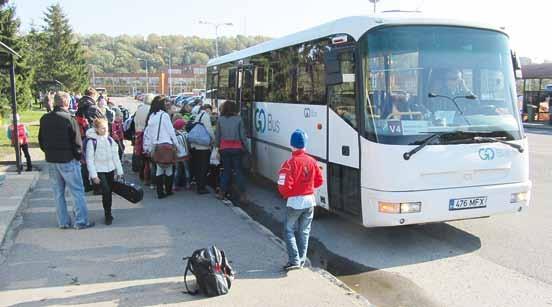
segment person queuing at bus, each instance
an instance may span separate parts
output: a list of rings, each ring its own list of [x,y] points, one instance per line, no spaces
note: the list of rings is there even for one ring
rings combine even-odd
[[[123,176],[123,170],[119,156],[119,148],[116,142],[109,136],[108,129],[108,123],[106,119],[102,118],[97,118],[94,122],[93,127],[86,132],[87,140],[85,156],[86,158],[86,163],[92,182],[101,190],[102,198],[102,204],[104,209],[105,225],[111,225],[113,220],[112,209],[112,190],[113,182]]]
[[[178,142],[177,145],[177,160],[176,164],[175,185],[175,191],[178,191],[180,188],[185,186],[188,191],[191,187],[190,157],[190,151],[187,139],[187,133],[185,129],[186,122],[182,119],[176,119],[173,124]]]
[[[93,126],[93,123],[96,118],[105,118],[104,114],[101,111],[96,104],[96,99],[97,93],[95,89],[90,87],[85,90],[84,94],[79,101],[77,111],[75,115],[76,120],[78,124],[81,137],[84,138],[87,130]],[[88,168],[84,165],[85,161],[84,160],[81,168],[82,174],[82,179],[84,183],[85,191],[91,191],[93,187],[90,183],[89,179]]]
[[[109,125],[111,126],[114,120],[114,113],[108,105],[107,101],[105,98],[101,97],[98,100],[97,105],[100,110],[107,120]]]
[[[115,117],[112,125],[112,129],[110,134],[114,141],[118,144],[119,150],[119,157],[122,161],[125,147],[124,144],[123,118],[123,114],[119,108],[116,108],[114,114],[115,112]]]
[[[81,116],[86,120],[88,125],[85,130],[85,131],[93,125],[93,121],[97,118],[103,118],[105,117],[100,110],[96,104],[96,99],[97,93],[95,89],[90,87],[84,92],[84,96],[81,97],[78,103],[78,108],[76,114],[77,117]],[[84,137],[84,134],[81,135]]]
[[[147,119],[154,96],[153,94],[148,94],[144,96],[143,103],[138,106],[133,119],[135,132],[133,157],[137,162],[139,166],[139,178],[144,181],[144,185],[151,185],[151,175],[150,160],[148,156],[144,155],[143,148],[143,135],[145,127],[147,123]]]
[[[206,194],[210,192],[206,189],[207,179],[207,174],[210,163],[211,146],[202,145],[191,143],[192,151],[192,169],[193,175],[197,183],[197,194]],[[211,122],[211,118],[212,106],[209,104],[204,104],[199,112],[195,117],[193,121],[195,123],[202,123],[206,129],[212,141],[214,141],[214,137],[213,128]]]
[[[27,166],[26,171],[32,171],[32,164],[31,157],[29,151],[29,147],[28,142],[29,132],[25,124],[19,122],[20,119],[19,114],[16,114],[16,118],[18,123],[16,129],[14,129],[14,122],[9,126],[7,130],[7,137],[11,142],[12,146],[15,146],[15,142],[14,133],[17,133],[18,138],[18,142],[20,146],[20,149],[24,154],[26,161]]]
[[[191,104],[189,103],[185,103],[187,104],[184,104],[180,111],[180,113],[185,121],[187,122],[191,120],[192,118],[192,110],[193,108]]]
[[[287,200],[284,227],[284,238],[288,253],[288,262],[283,266],[284,270],[290,270],[302,268],[305,264],[311,225],[314,214],[314,209],[316,202],[314,194],[315,190],[323,184],[323,177],[315,159],[306,154],[307,135],[304,131],[297,129],[291,134],[290,144],[292,148],[292,157],[283,163],[278,175],[278,189],[281,195]],[[297,237],[295,234],[295,229],[297,229]]]
[[[156,96],[153,100],[151,106],[146,127],[144,131],[144,152],[148,153],[151,156],[157,144],[171,144],[175,146],[178,142],[169,114],[166,111],[166,98],[162,96]],[[156,163],[155,167],[156,171],[155,176],[156,187],[158,198],[161,199],[173,194],[172,190],[173,184],[173,172],[174,164],[162,164]]]
[[[81,175],[81,165],[79,161],[82,155],[82,141],[78,125],[74,118],[69,114],[69,105],[70,101],[69,94],[62,92],[58,92],[54,98],[55,106],[53,111],[42,116],[40,120],[40,126],[38,138],[41,150],[45,153],[45,158],[48,163],[50,180],[52,181],[52,187],[56,204],[58,226],[63,229],[71,228],[71,219],[68,213],[65,195],[65,188],[67,187],[73,196],[73,200],[75,216],[75,222],[74,227],[78,229],[93,227],[95,223],[88,220],[88,211],[84,194],[84,190],[83,181]]]
[[[245,191],[245,185],[242,170],[242,156],[244,152],[246,142],[245,135],[245,129],[241,118],[238,114],[237,104],[233,100],[228,100],[223,103],[221,110],[221,115],[217,122],[215,132],[215,145],[219,150],[222,162],[223,172],[221,182],[220,190],[217,197],[222,200],[229,191],[232,174],[236,174],[236,183],[240,191],[240,202],[246,202]]]

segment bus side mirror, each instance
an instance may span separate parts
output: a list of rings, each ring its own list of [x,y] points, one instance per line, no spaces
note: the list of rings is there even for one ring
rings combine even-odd
[[[512,60],[515,78],[518,79],[523,79],[522,72],[520,61],[515,51],[512,50],[511,53]]]

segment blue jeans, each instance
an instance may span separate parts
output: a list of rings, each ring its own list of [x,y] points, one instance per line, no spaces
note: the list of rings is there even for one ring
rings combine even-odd
[[[223,168],[223,172],[221,180],[221,189],[224,193],[229,191],[229,186],[231,181],[232,175],[235,171],[236,177],[236,183],[241,192],[245,192],[245,186],[242,171],[242,149],[226,149],[220,151],[221,160]]]
[[[295,265],[299,265],[304,262],[305,262],[307,254],[308,244],[311,226],[314,214],[314,207],[298,210],[286,206],[286,214],[284,224],[284,238],[288,252],[288,262]],[[295,232],[297,229],[297,236],[295,236]]]
[[[71,219],[68,213],[67,204],[65,197],[65,189],[67,186],[73,197],[74,205],[75,225],[84,225],[88,223],[88,212],[84,192],[83,180],[81,174],[81,166],[80,162],[76,160],[71,161],[66,163],[48,163],[50,179],[53,181],[53,190],[56,203],[56,208],[58,223],[59,227],[70,226],[71,224]]]

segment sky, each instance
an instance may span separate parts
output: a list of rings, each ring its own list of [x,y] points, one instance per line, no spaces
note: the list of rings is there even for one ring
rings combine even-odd
[[[151,33],[164,34],[196,35],[202,37],[215,38],[215,26],[199,24],[200,20],[219,23],[231,22],[234,26],[220,26],[218,36],[233,36],[237,34],[270,36],[274,38],[289,34],[342,17],[373,14],[373,5],[367,0],[280,0],[276,1],[254,0],[97,0],[90,1],[75,0],[11,0],[16,7],[16,13],[22,22],[23,30],[28,30],[31,23],[42,25],[46,7],[55,3],[60,3],[74,30],[81,34],[102,33],[113,36],[123,34],[146,36]],[[394,10],[419,10],[431,15],[479,21],[505,27],[511,38],[512,45],[519,55],[541,61],[545,59],[552,60],[552,42],[548,29],[552,23],[552,0],[526,0],[518,2],[502,0],[380,0],[377,6],[377,11]]]

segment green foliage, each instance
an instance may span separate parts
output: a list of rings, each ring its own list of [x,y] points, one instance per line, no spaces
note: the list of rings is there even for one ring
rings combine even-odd
[[[146,37],[140,36],[121,35],[116,37],[112,37],[102,34],[92,34],[78,37],[85,49],[84,57],[95,73],[116,73],[145,72],[145,63],[137,59],[147,59],[149,71],[157,71],[168,66],[168,56],[170,52],[173,67],[183,64],[206,64],[209,59],[215,57],[215,44],[214,39],[206,39],[195,36],[168,35],[162,36],[155,34],[151,34]],[[258,44],[270,38],[259,36],[245,36],[239,35],[235,37],[219,37],[219,54],[222,55]]]
[[[16,96],[19,107],[27,106],[32,99],[31,86],[34,71],[29,64],[26,57],[29,52],[28,46],[26,40],[18,35],[20,22],[15,16],[15,7],[6,5],[7,1],[0,1],[0,40],[11,48],[21,56],[21,58],[14,57],[16,64],[15,68],[16,78]],[[2,65],[0,68],[0,116],[5,117],[11,112],[11,93],[9,67],[9,57],[6,53],[2,53],[0,61]]]
[[[41,58],[37,60],[37,64],[36,81],[45,81],[58,80],[64,85],[66,91],[83,91],[88,84],[88,73],[85,58],[85,53],[80,43],[73,33],[68,20],[59,4],[55,4],[47,8],[44,19],[45,23],[42,33],[35,33],[34,35],[38,36],[40,43],[37,43],[37,51]]]

